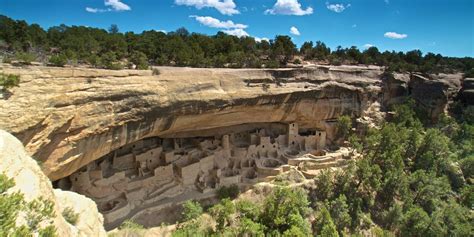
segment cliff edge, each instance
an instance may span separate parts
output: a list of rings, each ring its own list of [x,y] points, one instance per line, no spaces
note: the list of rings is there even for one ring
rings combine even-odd
[[[53,205],[54,217],[49,220],[56,229],[57,236],[107,236],[103,226],[103,219],[101,214],[99,213],[95,204],[92,200],[82,195],[72,192],[53,189],[51,183],[41,170],[36,161],[29,157],[20,141],[10,134],[0,129],[0,174],[4,174],[15,181],[15,186],[8,190],[9,193],[20,192],[24,197],[24,201],[29,202],[35,200],[43,200],[50,201]],[[66,208],[77,214],[77,220],[74,225],[67,222],[62,214]],[[23,214],[18,215],[17,224],[27,223],[31,221]],[[20,213],[25,211],[23,209]]]
[[[435,117],[444,111],[453,91],[459,91],[461,75],[441,75],[434,79],[415,75],[401,74],[391,79],[385,79],[383,68],[371,66],[318,66],[310,68],[286,69],[206,69],[161,67],[154,70],[122,70],[118,71],[81,68],[33,67],[21,68],[3,64],[0,68],[3,73],[20,75],[21,81],[20,87],[14,88],[10,97],[0,101],[0,127],[16,136],[25,146],[28,153],[43,163],[43,171],[53,181],[70,175],[87,164],[121,147],[148,137],[175,138],[220,136],[235,131],[250,129],[266,123],[298,123],[301,128],[316,128],[327,132],[328,143],[334,138],[334,126],[337,118],[344,114],[354,117],[370,116],[367,111],[395,102],[397,98],[412,94],[427,109],[430,116]],[[435,90],[426,90],[427,86]]]

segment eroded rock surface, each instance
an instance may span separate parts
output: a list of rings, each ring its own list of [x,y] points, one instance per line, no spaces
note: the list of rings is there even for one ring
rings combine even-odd
[[[461,97],[463,101],[470,105],[474,105],[474,78],[465,78],[463,82]]]
[[[123,70],[116,71],[80,68],[64,68],[38,67],[18,68],[2,64],[1,72],[21,75],[20,87],[12,89],[12,95],[6,100],[0,100],[0,128],[7,130],[21,140],[29,154],[45,163],[43,169],[52,181],[68,176],[87,164],[123,146],[145,138],[157,136],[165,138],[224,135],[237,128],[252,127],[259,123],[298,123],[301,128],[315,128],[326,131],[329,144],[334,136],[334,122],[342,113],[357,117],[364,116],[367,109],[375,102],[385,105],[384,101],[390,101],[402,94],[416,94],[420,103],[430,108],[434,116],[445,109],[447,99],[459,89],[461,75],[441,75],[434,79],[411,75],[401,75],[400,86],[387,86],[382,79],[383,69],[376,67],[351,67],[347,66],[265,70],[261,69],[215,69],[159,68],[160,75],[152,75],[152,71]]]
[[[383,88],[383,102],[386,107],[400,102],[404,98],[409,95],[415,100],[420,109],[423,109],[426,113],[427,118],[436,121],[441,113],[445,113],[447,106],[453,98],[457,96],[461,88],[462,78],[462,74],[447,74],[429,75],[429,76],[413,73],[415,74],[402,74],[396,73],[392,75],[382,74]]]
[[[103,219],[94,202],[82,195],[67,191],[57,190],[53,190],[51,183],[41,170],[36,161],[27,155],[20,141],[10,134],[0,129],[0,172],[11,178],[15,181],[15,186],[8,191],[14,192],[18,191],[24,195],[24,199],[28,202],[40,198],[50,201],[54,204],[54,208],[55,218],[52,219],[52,223],[56,228],[58,236],[107,236],[103,226]],[[66,208],[72,208],[78,215],[78,222],[74,225],[68,224],[62,214]],[[24,216],[20,214],[16,223],[26,223]]]
[[[383,120],[385,107],[401,102],[409,94],[433,120],[445,110],[447,105],[460,89],[462,75],[385,74],[381,68],[348,66],[289,69],[201,69],[160,67],[158,76],[150,71],[121,70],[115,71],[80,68],[60,68],[40,67],[18,68],[3,65],[3,72],[21,75],[21,84],[7,100],[0,100],[0,127],[10,131],[25,144],[27,151],[44,164],[43,170],[58,187],[86,195],[97,203],[99,211],[104,214],[106,227],[113,228],[126,219],[160,219],[156,213],[165,213],[183,201],[191,199],[205,199],[213,196],[217,188],[233,184],[246,185],[269,180],[290,169],[296,169],[310,179],[322,169],[345,166],[351,156],[348,150],[333,151],[327,148],[335,141],[335,125],[338,117],[346,113],[364,124],[373,124]]]

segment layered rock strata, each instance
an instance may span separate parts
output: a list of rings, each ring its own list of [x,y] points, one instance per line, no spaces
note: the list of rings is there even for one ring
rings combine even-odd
[[[219,187],[235,184],[244,185],[268,180],[289,169],[298,169],[308,178],[314,177],[321,169],[344,166],[350,156],[347,150],[331,151],[326,148],[334,142],[336,119],[344,114],[368,123],[383,119],[383,109],[402,101],[408,96],[414,98],[419,107],[427,111],[428,117],[435,120],[461,88],[461,74],[450,75],[388,74],[378,67],[363,67],[349,66],[288,69],[200,69],[159,67],[154,72],[130,70],[114,71],[83,68],[61,68],[39,67],[20,68],[3,65],[2,72],[21,75],[20,87],[14,88],[6,99],[0,101],[0,127],[12,133],[22,141],[28,152],[43,163],[43,170],[58,187],[80,193],[92,198],[105,218],[106,226],[112,228],[127,218],[137,219],[153,210],[158,212],[191,198],[208,198]]]
[[[37,159],[44,162],[44,170],[50,179],[55,180],[69,175],[85,165],[123,146],[148,137],[184,137],[221,135],[240,127],[251,127],[259,123],[298,123],[301,128],[316,128],[327,131],[329,141],[333,138],[330,126],[342,113],[360,117],[371,103],[379,99],[381,91],[381,68],[328,67],[297,69],[263,70],[257,69],[213,69],[159,68],[160,75],[152,75],[152,71],[114,71],[78,68],[54,68],[42,67],[16,68],[3,65],[2,72],[21,75],[21,86],[13,89],[8,100],[0,100],[0,127],[14,134],[25,144],[27,151]]]

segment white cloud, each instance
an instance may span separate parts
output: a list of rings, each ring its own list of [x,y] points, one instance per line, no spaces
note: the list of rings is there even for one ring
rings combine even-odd
[[[131,8],[120,0],[105,0],[105,6],[108,6],[112,8],[113,10],[118,11],[126,11],[131,10]]]
[[[408,37],[408,35],[406,34],[402,34],[394,32],[386,32],[384,35],[384,37],[392,39],[403,39]]]
[[[313,12],[313,8],[311,7],[307,7],[306,9],[302,9],[302,7],[298,0],[278,0],[275,4],[271,9],[267,9],[264,14],[281,15],[295,15],[299,16],[312,14]]]
[[[258,42],[265,41],[269,42],[270,40],[268,38],[262,37],[264,38],[254,37],[255,41]]]
[[[100,8],[95,8],[87,7],[84,9],[88,12],[93,13],[99,13],[115,11],[127,11],[131,10],[131,7],[124,3],[119,0],[105,0],[103,4],[109,8],[102,9]]]
[[[233,0],[175,0],[175,4],[179,5],[192,6],[198,8],[196,9],[201,9],[207,7],[214,8],[220,12],[221,14],[228,15],[239,14],[240,12],[235,8],[237,7]]]
[[[237,24],[232,21],[228,20],[229,21],[221,21],[218,19],[208,16],[200,16],[192,15],[191,18],[195,18],[197,21],[206,26],[214,28],[233,29],[244,29],[248,27],[247,25],[241,24]]]
[[[375,46],[371,44],[370,44],[366,44],[362,47],[366,48],[370,48]]]
[[[222,21],[218,19],[208,16],[200,16],[192,15],[188,17],[190,17],[195,19],[200,23],[208,27],[215,28],[224,29],[226,29],[222,31],[227,34],[236,36],[240,37],[249,36],[249,35],[244,29],[248,28],[248,25],[240,24],[229,20],[227,21]]]
[[[87,7],[84,9],[88,12],[93,13],[103,12],[104,10],[105,9],[100,9]]]
[[[327,1],[326,4],[327,9],[328,9],[334,12],[339,13],[343,12],[343,11],[351,6],[351,4],[348,4],[344,6],[343,4],[329,4]]]
[[[246,37],[250,35],[244,30],[242,29],[232,29],[230,30],[224,30],[223,32],[229,35],[233,35],[239,37]]]
[[[295,27],[293,25],[290,29],[290,33],[294,35],[299,36],[300,34],[299,30]]]

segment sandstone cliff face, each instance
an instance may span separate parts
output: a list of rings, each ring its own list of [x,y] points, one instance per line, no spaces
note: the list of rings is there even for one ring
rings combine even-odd
[[[474,78],[465,78],[463,82],[461,97],[462,97],[461,99],[470,105],[474,105]]]
[[[440,114],[444,113],[450,100],[454,97],[456,97],[461,87],[462,74],[447,74],[431,75],[427,77],[420,74],[396,74],[392,75],[382,75],[383,85],[383,102],[386,107],[400,102],[404,98],[409,95],[415,100],[416,104],[420,108],[425,110],[426,114],[429,119],[436,120]]]
[[[93,201],[81,195],[72,192],[57,190],[53,190],[51,183],[34,160],[27,155],[20,141],[11,135],[0,129],[0,173],[4,173],[9,177],[14,179],[15,185],[11,191],[18,191],[24,194],[25,200],[28,202],[41,197],[52,202],[54,206],[55,217],[52,221],[57,230],[58,236],[107,236],[103,227],[103,219]],[[78,222],[74,226],[66,222],[61,213],[67,208],[72,208],[75,213],[79,214]],[[18,223],[24,223],[25,220],[21,219],[23,215],[19,215]]]
[[[21,86],[13,89],[13,95],[7,100],[0,101],[0,127],[12,133],[24,143],[29,154],[44,162],[44,171],[50,179],[56,180],[69,175],[90,162],[124,145],[151,136],[170,137],[208,136],[223,134],[227,131],[254,124],[277,122],[287,123],[296,122],[302,127],[317,127],[327,131],[329,141],[332,137],[331,129],[335,120],[342,114],[349,114],[355,117],[363,116],[374,102],[390,101],[401,94],[410,94],[410,85],[425,103],[435,109],[434,114],[443,109],[450,90],[456,91],[456,83],[434,88],[443,95],[433,104],[423,95],[431,92],[423,89],[427,79],[413,80],[407,75],[400,76],[408,79],[402,83],[401,89],[396,85],[389,85],[381,79],[384,70],[376,67],[328,67],[268,70],[254,69],[214,69],[160,68],[160,75],[152,75],[152,71],[138,71],[126,70],[118,71],[72,68],[31,67],[26,69],[4,66],[3,72],[21,75]]]

